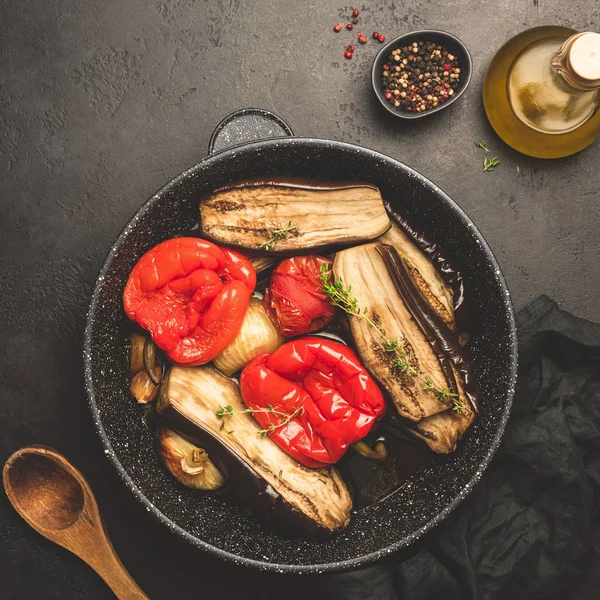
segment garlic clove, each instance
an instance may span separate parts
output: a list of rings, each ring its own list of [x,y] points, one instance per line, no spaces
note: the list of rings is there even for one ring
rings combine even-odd
[[[153,384],[146,370],[142,370],[133,377],[131,384],[131,392],[138,403],[145,404],[154,400],[160,387]],[[157,378],[160,378],[162,371],[160,367],[154,367],[154,373]]]
[[[130,352],[130,371],[133,376],[144,369],[144,360],[143,356],[144,346],[147,339],[144,335],[134,333],[131,335]]]
[[[210,459],[205,450],[194,445],[174,431],[166,428],[162,428],[157,432],[160,445],[160,453],[166,467],[179,482],[191,488],[207,490],[214,490],[223,486],[226,480]]]
[[[374,446],[375,447],[370,447],[365,440],[360,440],[353,443],[351,446],[357,453],[368,459],[380,461],[384,460],[387,456],[387,450],[383,440],[378,440]]]
[[[204,466],[208,459],[208,455],[204,449],[194,447],[190,455],[189,451],[181,460],[181,467],[184,472],[191,475],[196,475],[204,472]]]

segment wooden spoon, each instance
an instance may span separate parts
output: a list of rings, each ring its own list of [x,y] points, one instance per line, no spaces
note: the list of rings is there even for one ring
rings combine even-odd
[[[97,503],[85,478],[64,456],[49,447],[29,446],[16,451],[7,461],[3,470],[3,480],[5,491],[12,505],[30,526],[50,540],[69,550],[82,559],[99,574],[110,587],[119,599],[135,600],[148,598],[138,586],[121,563],[103,527]]]

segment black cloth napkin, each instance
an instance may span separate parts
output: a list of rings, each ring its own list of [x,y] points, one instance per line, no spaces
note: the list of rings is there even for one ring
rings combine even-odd
[[[319,592],[323,598],[349,600],[560,599],[569,599],[594,562],[594,552],[600,550],[600,325],[588,322],[560,310],[554,302],[542,295],[518,314],[520,356],[519,379],[513,408],[503,441],[489,468],[473,492],[448,519],[424,540],[408,559],[404,553],[374,567],[330,576],[321,582]],[[600,586],[589,596],[600,598]]]

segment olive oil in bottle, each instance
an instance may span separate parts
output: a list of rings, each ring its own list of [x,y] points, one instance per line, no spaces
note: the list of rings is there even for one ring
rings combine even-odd
[[[512,39],[497,53],[489,67],[484,85],[484,104],[492,126],[504,141],[521,152],[537,157],[552,158],[569,155],[582,149],[594,141],[600,133],[600,34],[591,32],[577,33],[563,27],[539,27],[522,33]]]

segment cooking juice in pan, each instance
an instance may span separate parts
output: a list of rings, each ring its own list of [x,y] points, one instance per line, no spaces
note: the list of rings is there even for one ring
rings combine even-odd
[[[351,490],[354,510],[359,510],[382,501],[404,485],[423,468],[433,461],[436,455],[428,446],[407,432],[390,402],[385,416],[363,441],[371,448],[384,447],[385,458],[367,458],[351,448],[336,465]],[[265,257],[254,261],[254,265],[257,271],[257,286],[253,296],[261,302],[270,282],[273,269],[282,259]],[[333,322],[313,335],[321,336],[353,346],[352,337],[343,318],[336,318]],[[202,237],[196,227],[184,235],[192,237]],[[459,310],[457,315],[465,326],[464,310]],[[455,291],[458,297],[462,297],[459,284],[454,283]],[[238,374],[234,374],[233,379],[239,383]],[[147,423],[154,425],[152,417]]]
[[[367,458],[352,450],[347,453],[337,466],[351,488],[354,509],[359,510],[382,501],[404,485],[410,483],[410,479],[430,463],[436,455],[428,446],[405,432],[397,417],[387,414],[377,430],[366,438],[367,445],[374,446],[380,441],[385,444],[386,455],[383,460]]]
[[[354,510],[359,510],[381,501],[409,482],[411,477],[433,460],[436,455],[427,445],[416,439],[404,430],[401,420],[394,413],[393,406],[390,406],[385,416],[374,430],[364,440],[369,447],[377,448],[379,443],[383,443],[385,455],[382,459],[367,458],[351,448],[336,465],[351,490]],[[257,287],[253,297],[261,302],[269,285],[273,267],[280,261],[267,257],[259,262],[253,262],[257,271]],[[342,319],[338,318],[314,335],[321,336],[353,346],[352,338]],[[198,236],[198,231],[194,229],[186,235]],[[239,383],[238,374],[234,374],[233,379]]]

